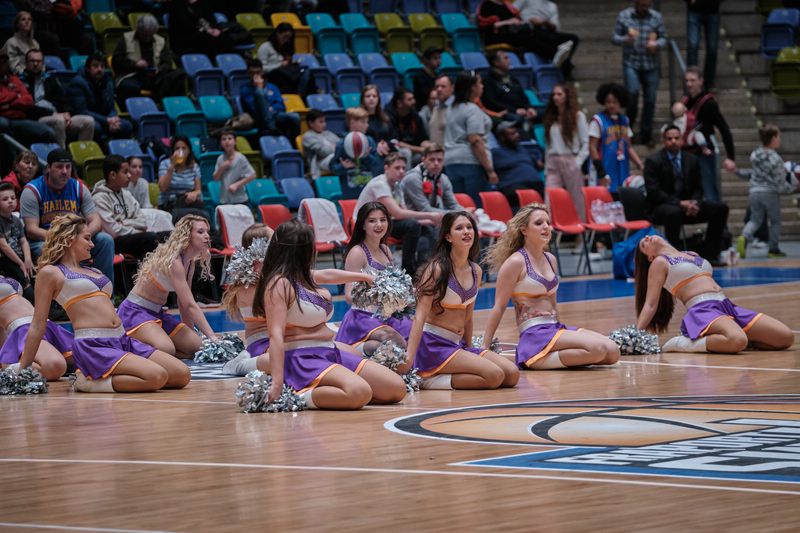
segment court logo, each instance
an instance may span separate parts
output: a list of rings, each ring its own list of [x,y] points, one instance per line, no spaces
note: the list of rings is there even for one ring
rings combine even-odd
[[[472,461],[462,464],[485,467],[558,470],[686,477],[722,478],[749,481],[800,483],[800,396],[796,395],[769,396],[675,397],[603,399],[524,403],[473,407],[437,411],[395,419],[385,423],[388,430],[422,437],[458,441],[513,445],[528,445],[538,448],[534,452]]]

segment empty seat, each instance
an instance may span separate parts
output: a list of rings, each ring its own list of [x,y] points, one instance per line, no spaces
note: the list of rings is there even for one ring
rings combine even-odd
[[[153,100],[148,97],[134,97],[126,99],[126,107],[133,121],[137,126],[138,134],[138,138],[143,139],[149,137],[163,138],[171,136],[171,125],[168,117],[166,113],[160,111]]]
[[[360,92],[364,85],[364,75],[360,68],[355,67],[350,57],[346,54],[326,54],[324,57],[325,65],[336,81],[337,89],[339,93],[354,92]]]
[[[413,88],[413,77],[418,71],[422,70],[422,65],[416,54],[409,52],[399,52],[391,54],[391,58],[394,68],[403,78],[405,87]]]
[[[265,204],[281,204],[288,207],[288,200],[285,194],[279,193],[275,182],[271,179],[255,179],[245,185],[250,204],[254,207]]]
[[[413,51],[413,33],[410,27],[406,26],[398,14],[389,12],[381,12],[374,15],[376,26],[385,39],[385,48],[389,53],[400,52],[409,52]]]
[[[271,162],[272,175],[276,181],[280,182],[284,179],[291,177],[301,177],[305,175],[304,162],[302,156],[298,150],[293,149],[288,139],[282,136],[262,136],[259,140],[260,147],[263,157]]]
[[[289,177],[280,181],[280,183],[284,193],[287,197],[290,209],[297,209],[305,198],[314,198],[314,192],[308,180],[302,177]]]
[[[442,25],[450,36],[452,40],[453,48],[454,52],[458,54],[468,52],[479,52],[481,49],[481,43],[479,31],[473,24],[471,24],[464,14],[459,12],[447,12],[441,14]]]
[[[562,76],[560,71],[553,65],[542,65],[534,69],[536,83],[535,84],[539,95],[543,101],[547,101],[552,93],[554,86],[562,81]]]
[[[399,78],[395,69],[389,65],[383,55],[374,53],[365,53],[363,54],[358,54],[358,60],[362,70],[366,73],[371,83],[377,86],[380,92],[392,92],[399,83]]]
[[[381,52],[379,33],[374,25],[370,24],[364,15],[359,12],[342,14],[340,18],[341,24],[350,40],[350,47],[355,54],[362,53]]]
[[[226,98],[222,96],[201,96],[199,100],[200,109],[207,122],[212,124],[219,125],[223,124],[233,116],[233,110],[230,104]]]
[[[324,13],[311,13],[306,16],[306,21],[311,30],[315,40],[316,48],[320,54],[333,53],[343,53],[347,51],[347,37],[343,28],[336,23],[331,15]]]
[[[783,48],[779,53],[775,61],[770,67],[770,79],[772,91],[777,95],[783,97],[796,97],[800,96],[800,48],[797,47]]]
[[[271,29],[267,25],[262,15],[258,13],[248,13],[236,13],[236,21],[249,31],[253,38],[256,48],[268,40],[271,33]]]
[[[442,52],[441,57],[441,62],[439,70],[441,73],[446,74],[453,76],[458,74],[459,72],[463,70],[461,66],[457,61],[453,55],[448,52]]]
[[[475,71],[483,77],[487,76],[490,70],[490,66],[484,54],[480,52],[466,52],[460,54],[460,59],[464,69],[470,71]]]
[[[192,102],[188,97],[182,96],[166,97],[162,100],[165,112],[170,119],[175,125],[175,134],[191,137],[202,137],[207,136],[207,126],[205,118],[203,114],[197,110]]]
[[[762,52],[766,57],[775,58],[782,48],[794,46],[797,28],[800,23],[800,9],[776,9],[770,12],[767,22],[762,25],[761,36],[761,48]]]
[[[303,66],[310,69],[312,77],[318,90],[327,93],[333,92],[334,84],[334,80],[333,76],[327,68],[320,65],[316,57],[312,54],[294,54],[293,60]]]
[[[90,189],[98,182],[103,179],[103,163],[105,156],[100,146],[95,141],[76,141],[68,144],[68,149],[86,184]]]
[[[508,51],[506,53],[509,59],[510,67],[510,73],[512,77],[518,80],[522,87],[526,89],[534,86],[534,71],[530,66],[520,61],[520,60],[516,53]]]
[[[112,55],[118,43],[123,37],[123,32],[130,30],[120,20],[114,12],[92,12],[90,16],[91,23],[97,35],[101,37],[102,48],[106,55]]]
[[[247,73],[247,67],[244,58],[238,54],[218,54],[215,59],[219,68],[222,72],[227,82],[228,92],[231,95],[238,95],[242,86],[250,82]]]
[[[181,56],[181,63],[188,76],[192,81],[194,94],[198,97],[208,95],[220,95],[224,94],[225,78],[222,70],[213,66],[209,58],[203,54],[185,54]]]
[[[428,12],[410,12],[408,19],[413,32],[418,36],[419,42],[419,49],[423,51],[429,48],[446,49],[448,42],[448,34],[443,27],[438,24],[432,15]]]

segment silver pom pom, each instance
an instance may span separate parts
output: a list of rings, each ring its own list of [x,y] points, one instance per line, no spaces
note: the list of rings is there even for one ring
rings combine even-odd
[[[501,344],[499,338],[495,337],[490,344],[489,349],[496,353],[500,353],[502,350]],[[484,335],[472,336],[472,344],[471,342],[473,348],[482,348],[484,340]]]
[[[215,363],[226,362],[234,358],[245,349],[244,344],[240,337],[234,334],[223,334],[217,341],[213,341],[208,338],[203,336],[201,349],[196,352],[194,356],[194,361],[200,363]]]
[[[307,406],[305,400],[296,394],[291,388],[284,384],[280,397],[276,401],[269,403],[267,400],[269,389],[272,383],[272,376],[256,370],[247,374],[245,380],[240,383],[235,391],[235,398],[240,410],[245,413],[266,412],[294,412],[305,410]]]
[[[402,376],[405,383],[407,392],[415,392],[420,390],[422,379],[417,373],[417,369],[412,369]]]
[[[39,371],[29,367],[15,372],[12,368],[7,368],[0,372],[0,395],[19,395],[42,394],[49,392],[46,380]]]
[[[396,314],[403,313],[414,306],[415,300],[411,277],[403,269],[391,266],[379,272],[369,268],[363,270],[374,275],[374,282],[371,286],[360,282],[354,283],[351,294],[354,305],[363,309],[375,308],[375,315],[385,320]]]
[[[263,262],[269,242],[266,238],[260,237],[253,240],[249,248],[244,248],[238,247],[234,252],[226,269],[226,279],[228,284],[235,286],[243,286],[247,287],[256,284],[260,273],[255,268],[255,264],[258,260]]]
[[[638,355],[657,354],[662,352],[659,343],[657,335],[638,329],[633,324],[616,329],[610,333],[609,338],[619,346],[621,355]]]
[[[406,353],[404,348],[397,345],[393,340],[386,340],[379,345],[372,354],[365,356],[369,359],[392,370],[394,370],[406,361]]]

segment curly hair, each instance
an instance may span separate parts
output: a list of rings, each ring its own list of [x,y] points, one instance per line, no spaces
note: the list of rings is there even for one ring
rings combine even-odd
[[[88,224],[84,217],[73,214],[66,214],[55,218],[47,232],[42,251],[37,263],[37,270],[41,270],[44,266],[53,265],[59,263],[82,229]]]
[[[577,94],[574,88],[571,84],[563,83],[559,83],[554,86],[554,89],[559,87],[565,92],[565,97],[563,113],[559,113],[559,110],[554,101],[552,93],[544,113],[543,121],[545,128],[546,141],[549,145],[551,141],[550,130],[553,124],[558,123],[560,127],[562,139],[567,146],[571,146],[573,138],[577,132],[577,116],[580,109],[577,98]]]
[[[200,221],[209,226],[208,220],[198,215],[188,214],[181,218],[166,241],[158,245],[156,249],[146,255],[139,268],[134,280],[136,284],[141,280],[147,280],[153,271],[168,273],[173,262],[186,250],[189,245],[193,224]],[[206,254],[198,260],[201,270],[201,279],[208,280],[214,279],[210,269],[210,255]]]
[[[497,272],[505,261],[514,253],[524,246],[525,237],[521,230],[529,224],[530,218],[534,211],[543,211],[549,215],[551,213],[546,205],[539,203],[532,203],[521,207],[517,213],[507,222],[507,229],[503,234],[489,249],[486,256],[487,261],[492,271]]]
[[[606,99],[609,94],[613,95],[619,102],[620,106],[623,110],[627,107],[629,96],[627,89],[622,85],[615,83],[607,83],[600,86],[597,90],[595,97],[598,104],[605,107],[605,103]]]

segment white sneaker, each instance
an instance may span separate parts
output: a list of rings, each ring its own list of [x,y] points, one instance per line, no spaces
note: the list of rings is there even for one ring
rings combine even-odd
[[[552,60],[552,64],[557,68],[561,67],[568,57],[574,45],[574,41],[570,40],[565,42],[558,46],[557,50]]]
[[[242,350],[238,355],[224,364],[220,373],[227,375],[242,376],[246,375],[246,372],[242,374],[242,364],[251,358],[251,354],[246,350]]]
[[[662,347],[662,352],[676,352],[693,353],[706,352],[706,338],[701,338],[694,341],[687,337],[680,335],[667,340]]]

